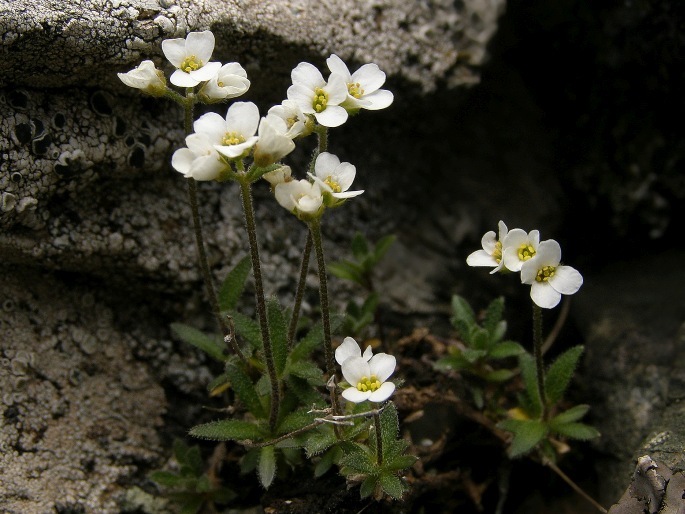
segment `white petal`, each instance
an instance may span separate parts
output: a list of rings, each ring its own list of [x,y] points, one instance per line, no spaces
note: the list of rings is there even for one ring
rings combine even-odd
[[[353,386],[355,386],[360,382],[363,377],[369,378],[371,374],[370,362],[368,362],[363,358],[356,355],[345,360],[341,366],[343,376],[347,382]],[[375,355],[371,360],[376,357]]]
[[[519,228],[516,228],[509,231],[506,236],[502,242],[504,248],[513,247],[519,247],[520,245],[528,242],[528,234],[523,230]]]
[[[362,66],[357,71],[353,73],[351,79],[347,82],[359,83],[365,94],[370,94],[378,90],[384,83],[386,79],[385,73],[374,63],[370,63]]]
[[[328,106],[338,105],[348,98],[348,94],[347,83],[343,77],[334,73],[329,78],[327,85],[323,88],[328,94]]]
[[[317,212],[320,208],[323,202],[323,198],[321,195],[315,196],[311,196],[307,195],[300,198],[297,205],[297,209],[301,212],[311,214]]]
[[[381,89],[370,94],[366,94],[361,98],[369,104],[363,107],[368,110],[378,110],[386,108],[392,104],[394,100],[394,96],[392,92],[387,90]]]
[[[494,231],[488,231],[482,236],[481,243],[482,247],[487,253],[491,255],[495,249],[497,241],[496,235]]]
[[[395,390],[395,384],[391,382],[384,382],[377,391],[372,392],[368,399],[369,401],[379,403],[384,401],[392,395]]]
[[[224,76],[236,75],[243,78],[247,79],[247,73],[243,67],[237,62],[232,62],[224,64],[221,68],[219,75]]]
[[[502,261],[505,267],[511,271],[516,272],[520,271],[524,261],[521,261],[518,256],[518,246],[510,246],[503,251]]]
[[[342,191],[347,191],[352,184],[356,175],[356,167],[348,162],[343,162],[335,168],[335,180],[338,184]]]
[[[200,68],[189,73],[192,78],[200,82],[207,81],[215,77],[218,73],[221,66],[221,62],[209,62]]]
[[[223,138],[227,131],[226,120],[220,115],[213,112],[209,112],[199,117],[193,124],[194,131],[199,134],[204,134],[213,144],[217,144],[221,143]]]
[[[175,151],[172,157],[171,163],[173,168],[177,171],[187,176],[190,170],[192,163],[196,156],[192,151],[187,148],[182,148]]]
[[[309,89],[313,92],[315,88],[324,86],[325,82],[319,70],[313,65],[306,62],[302,62],[297,65],[297,67],[292,70],[291,75],[292,81],[294,85],[301,85]]]
[[[354,387],[350,387],[345,389],[342,393],[343,398],[354,403],[360,403],[364,401],[368,400],[372,393],[369,391],[364,392],[360,391]]]
[[[548,280],[549,284],[558,292],[565,295],[570,295],[576,293],[583,284],[583,279],[581,274],[575,269],[569,266],[557,266],[555,270],[555,274]]]
[[[326,61],[328,67],[331,73],[335,73],[342,76],[346,82],[351,82],[351,75],[347,66],[341,58],[334,54],[332,54]]]
[[[190,173],[195,180],[204,181],[214,180],[218,178],[220,174],[226,166],[219,160],[217,155],[199,156],[192,164]]]
[[[375,355],[369,360],[368,365],[372,374],[377,376],[379,381],[384,382],[393,374],[396,364],[396,359],[394,356],[384,353],[380,353]]]
[[[537,273],[540,268],[539,262],[537,256],[521,264],[520,272],[521,282],[524,284],[531,284],[535,283],[536,279]]]
[[[186,38],[186,51],[188,55],[195,55],[197,59],[206,64],[211,57],[215,44],[215,38],[212,32],[207,30],[207,31],[189,33]]]
[[[335,155],[331,153],[327,152],[321,152],[317,157],[315,164],[315,170],[316,176],[322,180],[324,180],[333,173],[335,169],[339,166],[340,162],[339,158]]]
[[[357,357],[361,357],[361,350],[356,340],[351,337],[346,337],[341,344],[341,345],[336,348],[335,353],[335,358],[338,364],[342,365],[345,360],[350,357],[356,356]]]
[[[196,156],[205,155],[209,154],[214,152],[213,144],[206,134],[202,133],[194,133],[186,136],[186,145]]]
[[[369,344],[369,346],[367,346],[362,356],[366,361],[368,361],[372,358],[373,354],[372,352],[372,348]]]
[[[319,113],[313,113],[318,123],[324,126],[331,128],[337,127],[343,124],[348,119],[348,112],[343,108],[337,105],[329,106],[328,105],[325,110]],[[303,112],[308,112],[303,109]]]
[[[287,210],[291,212],[295,209],[296,205],[294,198],[295,193],[298,189],[298,181],[291,181],[289,182],[283,182],[276,185],[274,192],[275,197],[278,203]]]
[[[540,269],[544,266],[557,266],[561,259],[561,248],[557,241],[551,239],[542,242],[539,244],[535,258],[538,262],[538,269]]]
[[[540,241],[540,235],[539,230],[532,230],[528,235],[531,246],[537,251]]]
[[[498,223],[498,230],[499,232],[498,237],[499,241],[503,241],[507,234],[508,230],[506,225],[501,219]]]
[[[354,191],[348,191],[337,193],[332,193],[333,198],[344,199],[355,197],[360,195],[363,194],[364,190],[358,190]]]
[[[493,267],[498,265],[498,264],[491,254],[490,254],[484,250],[477,250],[468,256],[466,261],[469,266],[484,266]]]
[[[173,72],[169,79],[171,83],[179,87],[193,87],[199,84],[201,82],[193,78],[190,74],[189,74],[177,69],[177,70]]]
[[[540,282],[534,281],[531,286],[531,291],[530,295],[535,304],[542,308],[550,309],[558,305],[562,295],[558,292],[546,282]]]
[[[162,41],[162,51],[169,62],[177,68],[180,68],[183,61],[187,56],[185,48],[186,42],[184,38],[177,38],[173,39],[167,39]]]
[[[252,102],[235,102],[228,110],[226,120],[227,131],[232,132],[234,131],[246,138],[255,134],[259,125],[260,117],[258,107]]]

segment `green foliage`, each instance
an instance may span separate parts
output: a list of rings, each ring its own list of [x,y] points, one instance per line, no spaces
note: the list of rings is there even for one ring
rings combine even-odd
[[[275,366],[279,378],[283,373],[288,353],[287,331],[287,327],[284,314],[276,298],[270,298],[267,302],[267,316]]]
[[[246,282],[252,268],[250,256],[248,255],[241,259],[229,273],[219,289],[218,296],[219,306],[222,311],[232,311],[236,309],[239,300],[244,290]]]
[[[584,350],[584,346],[575,346],[557,357],[547,371],[545,377],[545,394],[550,405],[554,405],[560,401],[568,386],[582,354]]]
[[[512,432],[514,436],[509,449],[509,457],[514,458],[524,455],[535,447],[546,437],[549,432],[549,427],[544,421],[537,419],[522,420],[512,419],[508,419],[499,423],[498,426],[503,429]]]
[[[259,440],[268,435],[268,432],[257,424],[247,421],[232,419],[215,421],[195,426],[189,432],[190,435],[199,438],[218,441],[237,440],[235,441],[246,440]]]
[[[228,357],[224,352],[226,348],[223,340],[220,336],[212,335],[208,335],[190,326],[180,323],[172,323],[170,327],[175,334],[182,340],[192,345],[201,350],[214,359],[221,362],[226,361]]]
[[[348,302],[346,309],[346,316],[344,324],[344,330],[346,334],[351,334],[356,337],[368,326],[374,321],[379,302],[379,295],[374,292],[369,294],[362,304],[360,305],[353,301]]]
[[[266,446],[260,449],[258,468],[258,476],[260,482],[265,489],[268,489],[272,482],[275,476],[277,466],[276,463],[276,456],[274,446]]]
[[[450,348],[450,355],[438,360],[435,364],[436,369],[443,370],[458,370],[467,372],[489,382],[502,382],[511,379],[515,374],[513,370],[505,369],[494,369],[492,362],[516,356],[522,355],[525,351],[521,345],[513,341],[503,341],[507,324],[502,318],[504,310],[504,300],[500,297],[491,302],[484,313],[482,323],[479,323],[473,310],[464,298],[454,294],[452,301],[452,316],[451,321],[458,333],[464,345]]]
[[[182,513],[197,514],[205,505],[214,504],[226,504],[236,497],[235,493],[212,478],[205,472],[202,458],[198,446],[189,447],[180,439],[175,439],[173,447],[174,455],[179,467],[178,471],[157,470],[150,472],[148,476],[152,481],[169,490],[166,494],[178,503]]]
[[[384,256],[396,239],[396,236],[390,235],[383,237],[372,247],[367,239],[360,233],[356,233],[351,243],[354,260],[343,260],[332,263],[328,265],[328,270],[335,276],[345,280],[349,280],[358,284],[369,292],[373,292],[373,285],[372,276],[375,267]]]

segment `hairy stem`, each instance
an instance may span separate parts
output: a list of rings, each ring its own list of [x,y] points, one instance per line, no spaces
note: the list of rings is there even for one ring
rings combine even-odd
[[[547,459],[543,459],[543,464],[551,469],[571,487],[574,491],[585,499],[590,503],[600,512],[606,514],[608,511],[588,494],[578,485],[559,468],[552,462]]]
[[[542,309],[537,305],[533,303],[533,342],[536,367],[537,384],[541,407],[541,420],[547,420],[547,401],[544,386],[544,369],[542,349]]]
[[[252,264],[255,286],[255,292],[257,311],[263,345],[264,354],[271,387],[271,405],[269,423],[273,431],[276,425],[280,401],[279,385],[275,365],[268,324],[259,253],[256,232],[256,226],[250,184],[248,180],[239,180],[242,201],[245,219],[246,229],[248,235]]]
[[[312,237],[310,232],[308,231],[303,252],[299,278],[288,333],[288,352],[292,348],[296,333],[300,310],[306,284],[306,280],[308,272],[312,245]]]
[[[377,463],[380,467],[383,463],[383,454],[382,441],[381,426],[380,417],[378,413],[374,413],[374,420],[376,436],[376,441]]]

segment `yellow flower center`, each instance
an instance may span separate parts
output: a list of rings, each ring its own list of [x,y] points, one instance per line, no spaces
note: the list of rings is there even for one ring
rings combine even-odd
[[[364,89],[361,88],[360,83],[356,82],[358,83],[348,83],[347,85],[348,89],[348,93],[353,97],[357,99],[361,98],[364,94]]]
[[[288,129],[292,128],[299,120],[299,119],[297,115],[294,115],[286,119],[286,122]]]
[[[333,179],[331,175],[330,175],[325,179],[324,183],[330,187],[333,191],[335,193],[340,193],[342,190],[341,186],[334,180]]]
[[[363,376],[356,386],[358,390],[363,392],[370,391],[372,392],[375,391],[381,387],[381,383],[378,379],[376,375],[371,375],[371,378]]]
[[[241,135],[236,132],[227,132],[224,136],[222,140],[222,146],[228,146],[237,145],[245,142],[245,138]]]
[[[531,245],[527,244],[521,244],[517,252],[519,260],[526,261],[532,258],[536,253],[535,249]]]
[[[498,264],[501,262],[502,256],[502,243],[501,241],[497,241],[495,247],[493,251],[492,256]]]
[[[545,266],[538,270],[536,277],[536,282],[545,282],[549,280],[555,273],[556,267],[552,266]]]
[[[328,93],[321,88],[315,88],[315,94],[312,105],[315,111],[315,112],[319,113],[326,109],[327,104],[328,100]]]
[[[192,55],[185,58],[181,64],[180,69],[185,72],[189,73],[198,69],[203,66],[203,62],[197,59],[195,55]]]
[[[224,83],[221,81],[217,81],[218,88],[219,87],[224,87]]]

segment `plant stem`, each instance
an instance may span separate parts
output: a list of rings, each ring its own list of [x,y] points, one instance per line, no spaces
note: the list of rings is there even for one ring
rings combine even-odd
[[[309,167],[309,172],[314,174],[315,170],[315,163],[317,158],[319,154],[327,150],[328,140],[328,131],[327,127],[317,125],[314,130],[317,135],[318,141],[318,145],[312,156]]]
[[[198,260],[207,296],[214,316],[223,334],[224,338],[230,334],[229,328],[222,316],[216,293],[213,285],[211,271],[209,265],[205,247],[202,223],[199,212],[197,196],[197,185],[195,179],[189,177],[186,181],[188,198],[192,214]],[[184,103],[184,126],[185,134],[188,135],[192,132],[194,103],[194,92],[193,88],[187,88]],[[247,361],[233,337],[229,343],[232,349],[238,356],[245,365]]]
[[[544,386],[544,368],[542,352],[542,310],[537,304],[533,304],[533,341],[538,391],[541,405],[541,418],[544,422],[547,418],[547,401]]]
[[[279,385],[274,361],[273,352],[269,331],[261,270],[252,197],[250,183],[247,179],[239,180],[242,201],[250,249],[255,286],[256,304],[265,359],[271,387],[271,405],[269,422],[271,429],[275,429],[277,420],[280,401]]]
[[[312,237],[310,232],[308,231],[303,252],[299,278],[288,333],[288,352],[292,348],[296,333],[300,310],[306,284],[306,280],[309,269],[309,265],[312,246]]]
[[[585,499],[590,503],[600,512],[606,514],[607,510],[595,500],[591,497],[578,485],[559,468],[552,462],[547,459],[543,459],[543,464],[547,466],[551,469],[569,485],[574,491]]]
[[[333,387],[330,387],[331,400],[335,415],[342,413],[340,407],[338,400],[336,387],[337,379],[335,372],[334,354],[332,345],[330,321],[330,310],[328,300],[327,279],[320,224],[320,218],[310,222],[309,226],[317,261],[317,267],[319,279],[320,301],[323,328],[324,342],[324,351],[327,371],[329,379],[333,381]]]
[[[380,467],[383,463],[383,454],[382,441],[381,426],[380,417],[378,413],[374,413],[374,420],[376,436],[377,463]]]

